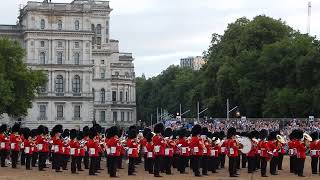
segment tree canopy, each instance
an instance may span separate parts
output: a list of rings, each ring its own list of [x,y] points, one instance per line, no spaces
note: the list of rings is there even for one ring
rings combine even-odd
[[[226,99],[230,99],[230,104],[239,106],[242,115],[249,117],[285,117],[289,118],[306,117],[310,115],[319,116],[320,108],[320,59],[319,42],[316,38],[296,31],[281,20],[278,20],[262,15],[250,20],[246,18],[240,18],[228,25],[223,35],[213,34],[211,44],[205,54],[207,63],[198,73],[172,66],[157,76],[149,79],[137,78],[137,91],[138,119],[148,120],[151,113],[155,114],[155,107],[162,107],[173,113],[178,111],[180,102],[185,108],[192,109],[192,113],[187,116],[195,117],[196,103],[199,99],[202,107],[208,107],[207,116],[214,117],[225,117],[226,111]]]
[[[4,39],[0,38],[0,115],[6,113],[10,116],[17,117],[27,115],[27,109],[32,107],[32,101],[36,94],[36,90],[39,86],[44,84],[46,81],[46,76],[40,71],[32,70],[26,66],[23,60],[25,54],[24,50],[19,44],[8,39]]]

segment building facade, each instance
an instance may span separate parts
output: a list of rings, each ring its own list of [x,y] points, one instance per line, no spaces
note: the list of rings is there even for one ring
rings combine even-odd
[[[180,67],[185,68],[189,68],[195,70],[200,70],[201,68],[205,63],[204,59],[200,56],[194,56],[196,57],[192,57],[182,58],[180,60]]]
[[[75,0],[70,3],[53,3],[47,1],[41,2],[28,2],[26,6],[20,11],[19,21],[17,25],[0,25],[0,35],[8,37],[20,42],[26,51],[25,62],[31,69],[42,70],[46,73],[48,80],[46,84],[39,88],[37,97],[33,102],[33,106],[28,111],[28,115],[19,119],[25,126],[32,127],[36,127],[41,124],[51,127],[57,124],[62,124],[67,128],[81,128],[95,121],[103,126],[119,125],[125,127],[136,123],[135,84],[135,77],[132,53],[123,53],[119,52],[119,41],[110,39],[109,26],[111,9],[108,1],[84,0]]]

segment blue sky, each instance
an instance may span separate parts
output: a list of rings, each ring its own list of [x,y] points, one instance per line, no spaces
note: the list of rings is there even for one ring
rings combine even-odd
[[[133,52],[135,59],[136,74],[140,75],[144,72],[148,78],[158,74],[172,64],[179,64],[179,59],[183,57],[200,55],[209,47],[210,39],[212,33],[218,33],[222,34],[228,24],[234,21],[238,18],[244,16],[250,19],[257,15],[263,14],[286,21],[288,25],[302,32],[306,32],[307,26],[307,7],[308,1],[312,2],[311,35],[318,35],[320,31],[320,25],[317,21],[320,17],[320,0],[215,0],[110,0],[110,5],[113,10],[111,14],[110,30],[111,38],[120,40],[120,50],[124,52]],[[19,4],[25,4],[28,0],[1,0],[2,4],[0,7],[0,24],[15,24],[18,12]],[[68,3],[72,0],[52,0],[52,2],[64,2]]]

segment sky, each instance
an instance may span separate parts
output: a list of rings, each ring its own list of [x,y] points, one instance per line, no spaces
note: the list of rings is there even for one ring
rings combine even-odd
[[[307,5],[309,1],[312,3],[311,28],[311,35],[318,36],[320,32],[320,24],[316,21],[320,19],[320,0],[114,0],[110,0],[110,5],[113,10],[111,14],[110,31],[111,39],[119,39],[121,52],[132,52],[135,59],[135,69],[137,76],[145,74],[148,78],[159,74],[169,66],[173,64],[179,64],[180,58],[201,55],[209,47],[212,33],[216,33],[223,34],[228,24],[234,22],[237,18],[244,17],[251,19],[255,16],[263,14],[277,19],[281,19],[294,28],[304,33],[307,31]],[[15,24],[20,4],[26,4],[27,0],[0,0],[1,4],[0,9],[0,24]],[[73,0],[52,0],[52,2],[63,2],[68,3]]]

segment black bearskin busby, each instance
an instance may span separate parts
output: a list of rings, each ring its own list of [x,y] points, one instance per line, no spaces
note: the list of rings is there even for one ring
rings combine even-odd
[[[77,130],[75,129],[71,129],[70,132],[70,139],[75,139],[77,136]]]
[[[26,140],[27,139],[30,137],[31,133],[30,129],[28,128],[24,128],[23,132],[23,136]]]
[[[227,138],[229,139],[237,134],[237,132],[235,128],[234,127],[230,127],[227,132]]]
[[[201,130],[201,135],[204,136],[208,136],[208,128],[207,127],[203,127]]]
[[[201,134],[202,129],[200,125],[197,124],[196,126],[195,124],[191,131],[192,136],[196,136]]]
[[[52,130],[52,134],[54,135],[58,133],[63,133],[63,126],[61,125],[55,125]]]
[[[166,128],[164,132],[164,137],[171,137],[173,134],[173,132],[171,128]]]
[[[143,131],[143,137],[147,137],[146,136],[150,131],[151,133],[151,129],[149,128],[145,128]]]
[[[159,133],[163,134],[164,132],[164,125],[161,123],[157,123],[159,124],[156,124],[154,128],[154,132],[158,134]]]
[[[12,126],[11,131],[12,133],[16,133],[20,132],[20,124],[16,123]]]
[[[96,137],[97,133],[95,130],[96,129],[92,127],[92,128],[89,129],[89,137],[90,139],[94,139]]]
[[[119,128],[117,126],[114,126],[110,127],[107,131],[107,137],[110,138],[116,136],[118,136],[119,132]]]
[[[38,130],[39,129],[32,129],[30,133],[30,135],[33,139],[34,138],[38,135],[39,135]]]
[[[260,139],[262,140],[267,139],[268,135],[268,131],[266,129],[262,129],[260,132]]]
[[[186,137],[187,133],[187,130],[183,128],[179,130],[178,133],[179,138],[181,138]]]
[[[83,131],[78,131],[77,136],[77,140],[79,141],[83,139],[84,137]]]
[[[128,137],[129,139],[133,139],[137,137],[138,131],[137,130],[133,128],[134,129],[129,130],[128,133]]]
[[[84,137],[89,136],[89,127],[88,126],[84,126],[82,132],[83,130],[83,135]]]
[[[319,134],[316,130],[314,133],[313,131],[310,135],[313,141],[320,139],[319,138]]]
[[[299,129],[298,131],[297,129],[296,135],[296,139],[303,139],[303,131]]]
[[[6,124],[2,124],[0,127],[0,133],[3,133],[7,131],[8,127]]]
[[[220,131],[219,133],[219,137],[221,140],[225,138],[225,132],[224,131]]]
[[[276,140],[277,132],[275,131],[273,131],[269,133],[268,140],[271,141]]]
[[[39,125],[37,129],[38,133],[41,134],[45,134],[45,127],[43,125]]]

